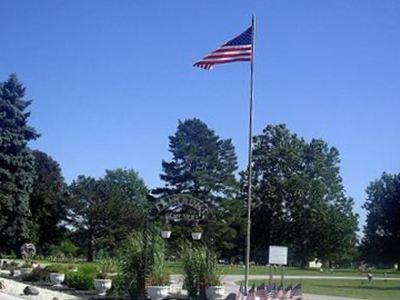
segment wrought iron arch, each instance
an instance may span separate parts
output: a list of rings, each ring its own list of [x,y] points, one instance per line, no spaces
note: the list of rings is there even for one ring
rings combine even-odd
[[[198,221],[205,220],[210,211],[209,206],[203,201],[189,194],[177,194],[164,197],[158,200],[158,201],[155,205],[157,212],[158,216],[163,216],[169,221]]]

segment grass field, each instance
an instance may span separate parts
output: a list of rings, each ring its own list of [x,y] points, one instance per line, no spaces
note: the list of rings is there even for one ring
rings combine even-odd
[[[353,269],[335,269],[332,271],[327,270],[321,273],[319,269],[304,269],[291,267],[284,270],[285,275],[295,275],[302,276],[300,275],[311,276],[365,276],[365,274],[361,273],[357,270]],[[238,265],[230,266],[224,266],[220,265],[220,270],[223,275],[244,275],[244,268]],[[377,269],[372,271],[372,274],[376,277],[384,277],[384,273],[387,273],[388,277],[400,277],[400,271],[393,269]],[[250,266],[250,275],[269,275],[269,269],[265,266]],[[182,274],[182,269],[180,263],[169,263],[168,266],[171,273],[176,274]],[[272,269],[272,275],[281,275],[281,269],[277,268],[278,269]]]
[[[362,273],[355,269],[334,269],[333,271],[327,270],[321,273],[319,269],[304,269],[293,267],[285,268],[285,275],[310,276],[366,276]],[[220,268],[221,274],[226,275],[244,275],[244,267],[239,265],[235,265],[229,266],[221,265]],[[384,273],[386,272],[388,277],[400,277],[400,271],[393,269],[377,269],[372,271],[373,277],[384,277]],[[265,266],[250,266],[250,275],[269,275],[269,269]],[[182,265],[178,262],[167,262],[168,268],[171,274],[183,274]],[[272,275],[280,275],[282,270],[278,268],[272,270]],[[37,262],[44,264],[53,264],[59,262],[54,262],[46,260],[40,260]],[[79,265],[82,264],[95,264],[95,262],[90,263],[82,261],[80,262],[75,262],[73,263]],[[18,261],[22,264],[22,259]]]
[[[288,280],[285,282],[285,286],[291,283],[296,284],[301,281],[304,293],[313,294],[349,297],[373,300],[391,300],[400,299],[400,281],[373,281],[369,283],[365,280],[333,280],[328,279],[310,280],[303,279],[305,280],[294,280],[292,281]],[[258,285],[266,281],[256,280],[251,282],[252,285],[254,283]]]

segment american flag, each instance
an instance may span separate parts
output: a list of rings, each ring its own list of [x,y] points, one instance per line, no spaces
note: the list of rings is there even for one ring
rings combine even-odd
[[[224,44],[220,47],[209,54],[199,61],[194,64],[194,66],[202,68],[208,70],[212,69],[216,64],[221,64],[233,62],[244,61],[252,61],[253,33],[253,25],[241,34],[229,41]]]
[[[284,294],[285,298],[289,299],[290,297],[291,299],[292,291],[292,284],[290,284],[285,290],[285,296]]]
[[[274,283],[275,284],[271,284],[267,286],[267,299],[273,299],[275,295],[276,291],[276,284]]]
[[[265,286],[265,291],[266,295],[265,299],[267,300],[271,300],[273,295],[272,290],[272,285],[269,284]]]
[[[266,298],[266,287],[264,283],[262,284],[261,285],[257,287],[256,293],[256,297],[261,300],[265,300]]]
[[[291,295],[293,299],[297,300],[302,299],[302,287],[301,283],[297,284],[292,290],[292,291]]]
[[[256,295],[255,294],[256,290],[255,285],[254,283],[249,291],[248,291],[246,300],[255,300]]]
[[[276,292],[275,297],[275,298],[282,299],[284,296],[284,292],[282,284],[281,286],[280,284]]]

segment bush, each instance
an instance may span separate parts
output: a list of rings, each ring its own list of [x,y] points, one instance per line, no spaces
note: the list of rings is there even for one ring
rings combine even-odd
[[[96,274],[98,271],[98,267],[94,264],[80,264],[78,268],[78,272],[88,274]]]
[[[18,268],[19,265],[18,262],[14,261],[10,261],[12,262],[4,262],[2,266],[2,269],[5,270],[12,270],[16,268]]]
[[[144,287],[145,283],[144,280],[145,274],[143,273],[144,269],[144,244],[143,233],[137,232],[129,236],[126,241],[123,248],[121,250],[119,263],[121,272],[120,287],[117,292],[122,293],[128,293],[132,299],[136,299],[144,293]]]
[[[63,260],[63,259],[67,258],[71,258],[75,256],[79,248],[79,247],[69,240],[65,240],[60,243],[60,245],[54,245],[50,246],[50,252],[51,256],[53,256]]]
[[[163,239],[158,235],[153,237],[152,246],[153,258],[151,272],[150,270],[149,284],[155,286],[164,286],[169,285],[170,281],[170,275],[166,268],[165,257],[165,243]]]
[[[22,277],[22,281],[35,282],[44,282],[49,281],[49,273],[51,273],[47,270],[49,269],[43,268],[39,266],[39,267],[34,268],[31,273],[27,274]]]
[[[52,264],[54,265],[49,265],[45,267],[46,271],[49,273],[61,273],[65,274],[69,269],[68,265],[60,264]]]
[[[96,277],[98,270],[97,266],[93,264],[81,264],[83,265],[79,265],[78,270],[75,272],[69,272],[66,274],[65,283],[68,287],[74,288],[78,290],[89,290],[93,289],[93,282]]]
[[[96,273],[85,273],[81,272],[77,271],[79,272],[71,272],[67,273],[65,279],[65,283],[68,287],[77,289],[78,290],[89,290],[93,289],[93,282],[96,276]]]
[[[209,250],[205,245],[195,247],[189,244],[184,244],[181,251],[184,276],[185,274],[184,285],[188,292],[189,296],[196,297],[200,292],[200,297],[203,297],[205,293],[205,288],[208,286],[214,286],[221,285],[220,274],[218,270],[217,259],[216,255]]]
[[[97,277],[99,279],[107,279],[109,278],[109,274],[114,273],[115,273],[118,271],[118,267],[117,262],[111,259],[102,259],[104,260],[100,260],[97,264],[97,268],[98,272]]]

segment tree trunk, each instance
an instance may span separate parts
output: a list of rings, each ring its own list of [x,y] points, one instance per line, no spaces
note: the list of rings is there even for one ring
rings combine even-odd
[[[308,266],[308,260],[303,256],[301,260],[301,267],[302,269],[306,269]]]
[[[88,244],[87,255],[87,260],[88,262],[92,262],[94,259],[94,254],[95,240],[93,232],[94,231],[90,229],[89,232]]]

